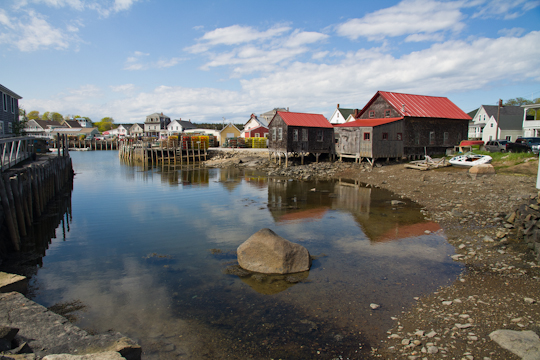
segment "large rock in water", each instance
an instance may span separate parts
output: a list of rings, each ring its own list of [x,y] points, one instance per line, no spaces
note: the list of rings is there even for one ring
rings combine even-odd
[[[264,228],[254,234],[237,248],[237,253],[239,265],[244,269],[256,272],[270,274],[284,274],[301,272],[309,270],[311,264],[309,252],[306,248],[298,244],[293,243],[281,237],[268,228]]]

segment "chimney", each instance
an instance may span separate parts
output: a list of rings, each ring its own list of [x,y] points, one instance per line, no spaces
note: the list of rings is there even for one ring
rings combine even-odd
[[[405,104],[402,104],[402,113],[405,114]]]
[[[287,107],[287,112],[289,112],[289,107]]]
[[[358,109],[354,109],[354,118],[356,119],[358,117],[359,111]]]
[[[338,110],[340,106],[340,105],[338,102],[337,107]]]

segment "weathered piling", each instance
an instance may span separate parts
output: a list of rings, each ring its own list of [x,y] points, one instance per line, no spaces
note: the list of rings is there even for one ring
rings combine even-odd
[[[0,178],[0,257],[5,257],[8,251],[20,251],[22,246],[29,240],[29,230],[37,219],[43,214],[49,202],[62,192],[64,188],[71,185],[73,178],[72,162],[70,156],[59,156],[48,155],[39,157],[37,161],[9,169]]]
[[[185,160],[188,166],[190,163],[200,162],[207,159],[208,154],[207,152],[208,148],[206,142],[186,142],[178,143],[175,141],[163,141],[152,144],[141,141],[136,142],[121,142],[119,149],[119,156],[121,160],[130,163],[141,163],[146,166],[162,165],[175,166],[179,163],[183,165]]]

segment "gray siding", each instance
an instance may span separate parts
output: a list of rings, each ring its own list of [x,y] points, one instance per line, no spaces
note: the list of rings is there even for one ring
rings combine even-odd
[[[358,157],[377,158],[394,158],[403,156],[403,140],[398,139],[398,134],[401,134],[401,139],[403,139],[403,121],[398,121],[393,123],[381,125],[374,127],[337,127],[334,129],[336,136],[336,151],[338,155],[353,155]],[[365,140],[365,133],[369,133],[369,140]],[[383,134],[387,135],[383,139]]]

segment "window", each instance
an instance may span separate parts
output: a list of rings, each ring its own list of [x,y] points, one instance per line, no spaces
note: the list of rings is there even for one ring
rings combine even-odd
[[[443,137],[444,135],[444,145],[447,145],[449,142],[449,134],[448,132],[444,132]]]
[[[3,110],[6,111],[7,111],[7,94],[4,93],[3,96]]]
[[[299,133],[298,129],[294,129],[293,132],[293,141],[298,141],[298,131]]]
[[[260,137],[260,134],[258,133],[256,133],[254,134],[256,138]]]
[[[382,140],[388,140],[388,133],[382,133]]]
[[[490,127],[494,127],[494,124],[492,123],[491,122]]]
[[[369,118],[374,118],[374,111],[372,110],[370,111],[369,112]]]
[[[302,141],[308,141],[308,129],[302,129]]]
[[[4,122],[2,121],[0,121],[0,135],[3,135],[4,134],[4,130],[3,128]]]
[[[322,129],[318,129],[317,132],[317,140],[318,142],[322,142],[323,140],[323,131]]]
[[[506,136],[505,139],[509,141],[511,141],[511,136]]]
[[[403,140],[402,139],[402,133],[397,133],[397,135],[396,139],[399,141]]]
[[[276,128],[272,128],[272,140],[275,141],[276,139]]]
[[[283,140],[283,130],[282,128],[278,128],[278,140],[281,141]]]
[[[429,143],[430,145],[434,145],[435,143],[435,132],[430,132],[429,135]]]
[[[414,140],[415,145],[419,145],[420,143],[420,133],[415,133]]]
[[[12,124],[10,121],[8,124],[8,134],[11,134],[13,132],[12,129]]]
[[[364,135],[364,139],[365,141],[369,141],[370,139],[370,132],[365,132]]]
[[[11,111],[14,115],[15,111],[15,98],[11,98]]]
[[[386,109],[384,113],[385,115],[385,117],[389,118],[391,114],[391,110],[390,109]]]

